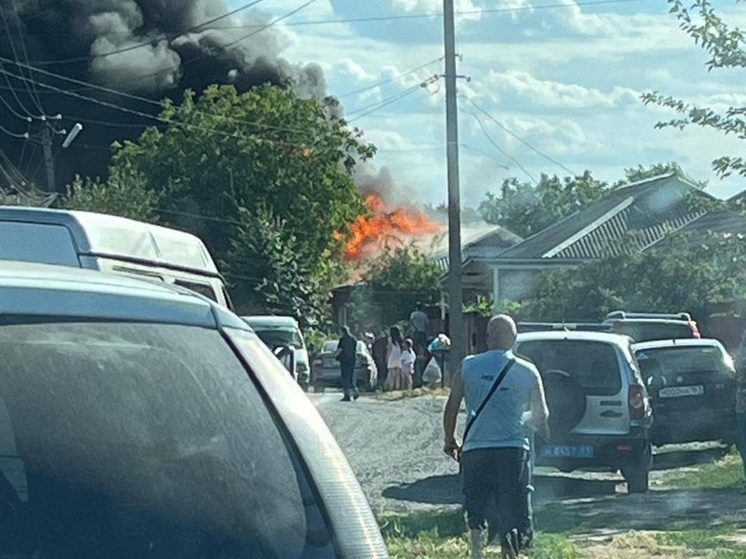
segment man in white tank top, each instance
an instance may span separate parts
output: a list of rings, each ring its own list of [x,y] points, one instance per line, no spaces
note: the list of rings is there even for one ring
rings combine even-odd
[[[465,509],[471,534],[472,559],[481,559],[482,531],[488,524],[490,539],[499,536],[503,557],[513,558],[531,536],[531,514],[526,491],[530,476],[529,452],[532,430],[538,430],[545,439],[549,439],[548,412],[541,378],[533,364],[512,354],[511,350],[516,338],[516,324],[507,315],[497,315],[490,320],[487,330],[487,352],[466,357],[454,375],[443,419],[445,435],[444,450],[447,454],[460,460],[461,466]],[[462,446],[455,439],[457,418],[461,402],[465,397],[468,423],[474,421]],[[510,366],[496,390],[489,395],[497,379],[509,363]],[[478,416],[475,411],[486,402]]]

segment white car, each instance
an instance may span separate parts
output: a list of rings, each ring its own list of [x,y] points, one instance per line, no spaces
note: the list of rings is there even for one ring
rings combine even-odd
[[[305,341],[297,321],[291,316],[261,316],[244,316],[243,319],[269,348],[274,351],[279,348],[286,347],[292,347],[295,352],[293,377],[304,389],[308,386],[310,378],[310,361]]]

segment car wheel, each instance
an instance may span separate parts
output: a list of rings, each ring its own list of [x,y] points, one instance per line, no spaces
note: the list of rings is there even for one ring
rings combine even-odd
[[[587,399],[582,385],[573,377],[565,371],[557,370],[550,370],[542,375],[549,412],[549,422],[551,438],[554,443],[565,438],[584,417],[587,406]]]
[[[648,443],[631,464],[622,469],[622,474],[628,485],[628,493],[633,494],[647,493],[649,489],[649,475],[652,465],[652,449],[650,444]]]

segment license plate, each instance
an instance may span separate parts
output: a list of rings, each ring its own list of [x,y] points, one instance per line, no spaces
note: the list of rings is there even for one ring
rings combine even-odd
[[[668,387],[660,389],[658,394],[660,398],[672,398],[690,396],[704,395],[704,385],[693,385],[691,386],[678,386]]]
[[[547,458],[592,458],[594,455],[594,450],[592,446],[577,446],[555,445],[546,445],[541,447],[540,456]]]
[[[336,363],[336,361],[330,358],[331,359],[324,359],[323,364],[324,367],[327,368],[333,368]]]

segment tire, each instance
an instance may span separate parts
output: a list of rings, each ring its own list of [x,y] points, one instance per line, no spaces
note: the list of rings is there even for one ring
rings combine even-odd
[[[644,448],[636,459],[634,463],[629,465],[622,469],[622,475],[628,483],[628,494],[643,494],[649,492],[649,475],[652,465],[652,449],[649,442]]]
[[[550,370],[542,375],[549,412],[549,425],[552,442],[559,442],[568,436],[573,428],[583,420],[587,406],[587,399],[583,388],[578,381],[565,371],[557,370]]]

